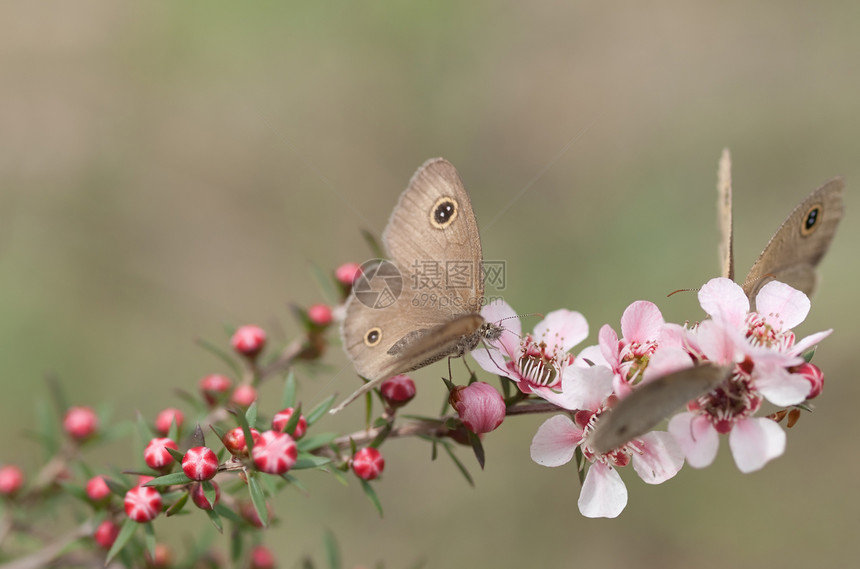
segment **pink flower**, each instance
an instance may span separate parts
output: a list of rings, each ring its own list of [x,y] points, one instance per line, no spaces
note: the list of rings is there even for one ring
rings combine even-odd
[[[734,372],[727,382],[689,404],[688,411],[675,416],[669,421],[669,432],[673,434],[683,450],[690,465],[699,468],[710,465],[716,456],[719,444],[719,434],[729,434],[729,444],[738,469],[746,473],[761,469],[764,465],[784,452],[786,437],[781,427],[771,419],[753,417],[765,399],[778,406],[784,407],[798,404],[808,397],[813,384],[798,367],[805,361],[799,356],[833,331],[818,332],[797,342],[791,329],[805,319],[811,305],[805,294],[777,281],[768,282],[755,297],[759,312],[749,312],[749,302],[740,286],[725,277],[710,280],[700,291],[699,297],[702,307],[713,318],[703,322],[688,335],[690,347],[695,356],[720,364],[734,364]]]
[[[653,303],[646,301],[636,301],[626,308],[621,318],[622,339],[619,339],[615,331],[608,324],[603,326],[599,333],[599,346],[586,348],[581,353],[577,365],[586,365],[585,360],[598,364],[606,363],[614,372],[613,385],[615,393],[620,397],[626,397],[638,383],[690,366],[692,361],[683,349],[684,330],[679,326],[666,323],[658,307]]]
[[[87,481],[86,488],[86,493],[90,500],[97,503],[106,500],[110,495],[110,490],[102,476],[94,476]]]
[[[229,452],[234,455],[247,455],[248,450],[244,434],[242,427],[235,427],[226,433],[222,441],[222,442]],[[253,439],[255,445],[260,436],[260,434],[258,430],[251,427],[249,430]]]
[[[178,449],[177,444],[170,438],[165,437],[163,438],[152,438],[144,449],[144,458],[147,465],[154,470],[160,470],[168,468],[173,464],[174,460],[167,448]]]
[[[473,357],[485,371],[507,377],[514,381],[523,393],[533,393],[554,403],[565,371],[574,358],[568,351],[588,336],[588,325],[581,313],[562,309],[553,311],[537,324],[533,332],[523,337],[521,333],[521,324],[516,314],[508,304],[501,300],[487,304],[480,313],[489,322],[505,322],[505,328],[499,339],[488,346],[480,347],[471,352]]]
[[[124,506],[127,516],[134,521],[140,523],[151,521],[161,512],[162,506],[162,498],[158,491],[151,487],[136,486],[126,493],[124,500]]]
[[[219,466],[216,454],[210,449],[204,446],[200,446],[189,449],[185,454],[182,460],[182,467],[183,471],[190,479],[198,481],[208,480],[214,477]]]
[[[313,304],[307,310],[307,315],[311,322],[316,325],[322,327],[326,326],[332,323],[333,319],[333,314],[331,308],[324,304]]]
[[[257,390],[252,386],[243,384],[236,387],[233,392],[231,398],[231,402],[243,408],[249,407],[257,398]]]
[[[505,417],[506,408],[504,400],[495,388],[485,382],[476,382],[466,386],[458,386],[453,389],[450,395],[449,400],[467,429],[476,434],[491,432],[501,425]]]
[[[361,267],[359,264],[352,262],[348,262],[339,266],[335,271],[335,276],[338,281],[344,285],[351,286],[362,272]]]
[[[416,387],[414,381],[407,375],[400,374],[386,380],[380,385],[380,391],[386,403],[390,406],[396,408],[404,405],[413,399],[416,393]]]
[[[90,407],[81,406],[69,408],[64,417],[63,427],[68,434],[75,439],[81,441],[91,437],[97,430],[99,426],[98,418],[93,410]]]
[[[161,434],[166,436],[167,435],[172,424],[175,420],[178,429],[181,429],[184,420],[184,416],[182,412],[175,408],[166,408],[157,415],[155,422],[156,430]]]
[[[24,478],[24,474],[18,466],[9,464],[0,468],[0,495],[8,496],[16,493],[23,486]]]
[[[366,447],[358,450],[353,457],[351,462],[351,466],[355,474],[360,478],[364,480],[372,480],[378,478],[384,469],[385,461],[381,453],[377,448],[371,447]]]
[[[113,545],[120,531],[120,527],[111,520],[105,520],[98,526],[93,535],[93,538],[100,547],[107,550]]]
[[[294,466],[297,459],[297,447],[292,437],[287,434],[273,431],[264,431],[257,442],[256,440],[252,451],[252,455],[256,468],[263,472],[280,475],[285,473]]]
[[[234,349],[239,353],[250,358],[255,357],[263,348],[266,342],[266,334],[264,330],[258,326],[254,325],[245,325],[238,328],[234,333],[231,339],[231,343]]]
[[[535,435],[531,445],[531,458],[539,464],[552,467],[564,465],[572,459],[578,446],[591,464],[582,487],[578,503],[580,511],[586,517],[617,517],[626,506],[627,498],[626,488],[616,469],[632,462],[634,470],[646,483],[659,484],[673,477],[683,465],[683,454],[671,435],[663,432],[652,432],[632,440],[621,447],[600,455],[588,445],[588,437],[613,396],[613,369],[600,365],[591,367],[574,367],[566,374],[561,386],[566,408],[579,409],[572,420],[568,415],[557,415],[544,422]]]
[[[283,432],[293,415],[294,409],[290,407],[277,412],[274,416],[272,422],[272,430],[279,432]],[[294,432],[287,433],[295,439],[303,437],[307,429],[307,419],[301,414],[294,428]]]

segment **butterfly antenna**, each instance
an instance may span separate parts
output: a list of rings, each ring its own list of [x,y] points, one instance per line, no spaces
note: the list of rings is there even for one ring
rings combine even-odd
[[[697,292],[701,289],[697,288],[691,288],[687,289],[679,289],[667,294],[667,297],[670,297],[678,293],[683,292]]]

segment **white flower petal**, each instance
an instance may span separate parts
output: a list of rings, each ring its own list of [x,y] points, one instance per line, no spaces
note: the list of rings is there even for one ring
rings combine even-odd
[[[807,351],[812,347],[828,336],[833,332],[833,328],[825,331],[818,332],[805,337],[789,349],[789,353],[795,355],[800,355]]]
[[[764,317],[767,322],[777,330],[785,330],[792,329],[801,323],[807,316],[811,306],[810,300],[804,292],[799,291],[784,283],[777,281],[771,281],[762,287],[756,297],[756,311]]]
[[[573,365],[579,367],[592,367],[592,364],[598,366],[602,365],[609,366],[609,364],[604,357],[600,345],[593,345],[582,349],[576,357]]]
[[[604,324],[599,331],[598,338],[600,348],[604,358],[608,365],[614,369],[619,365],[619,344],[616,332],[608,324]]]
[[[638,441],[641,445],[636,444],[643,452],[633,454],[633,468],[646,483],[653,484],[659,484],[675,476],[683,466],[684,460],[684,453],[675,439],[670,433],[655,431],[639,437]]]
[[[785,368],[776,368],[771,370],[764,376],[756,376],[754,382],[755,389],[769,401],[775,405],[783,407],[799,404],[805,400],[811,389],[811,384],[802,375],[789,373]]]
[[[749,418],[737,422],[731,432],[729,438],[729,442],[735,462],[741,472],[748,473],[761,469],[768,462],[784,453],[786,442],[786,434],[775,421],[765,418]]]
[[[712,279],[699,290],[698,297],[700,304],[706,313],[715,318],[721,318],[736,328],[740,328],[750,308],[749,301],[741,287],[729,279],[720,277]]]
[[[504,300],[499,299],[489,303],[482,308],[481,315],[487,322],[498,324],[504,328],[502,335],[496,343],[502,351],[508,355],[511,359],[517,359],[520,340],[522,336],[522,329],[519,317],[511,306],[507,304]]]
[[[739,344],[745,344],[742,339],[735,337],[740,333],[727,322],[711,318],[700,323],[696,331],[699,347],[708,359],[720,365],[730,364],[740,360],[741,353]]]
[[[581,313],[564,309],[560,309],[549,313],[535,328],[533,335],[535,339],[544,338],[548,345],[557,347],[560,352],[567,352],[585,339],[588,335],[588,325],[586,319]]]
[[[569,366],[564,371],[561,385],[566,403],[564,407],[569,409],[590,410],[596,410],[600,407],[613,391],[612,383],[614,374],[610,368],[603,366],[596,366],[585,368]]]
[[[578,502],[579,510],[583,516],[591,518],[603,517],[608,518],[615,518],[622,512],[627,502],[627,490],[620,476],[616,470],[602,463],[593,463],[589,469],[582,487]]]
[[[533,438],[530,449],[531,457],[533,461],[541,465],[551,467],[561,466],[571,460],[577,445],[581,442],[583,433],[570,418],[564,415],[557,415],[547,420],[541,425]]]
[[[703,416],[689,412],[677,414],[670,420],[668,426],[668,431],[678,443],[687,459],[687,463],[694,468],[703,468],[709,466],[715,458],[718,450],[719,442],[719,435],[707,419]]]

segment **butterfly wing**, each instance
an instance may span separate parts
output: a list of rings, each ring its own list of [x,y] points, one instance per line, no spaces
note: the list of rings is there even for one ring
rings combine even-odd
[[[836,177],[811,193],[802,203],[795,208],[773,236],[753,266],[742,285],[751,302],[759,291],[769,280],[779,280],[809,295],[813,291],[816,281],[816,267],[829,248],[843,214],[843,179]]]
[[[733,369],[728,366],[720,366],[707,363],[671,373],[642,384],[601,417],[588,439],[589,446],[597,453],[608,452],[649,431],[675,410],[691,400],[702,395],[729,378]]]

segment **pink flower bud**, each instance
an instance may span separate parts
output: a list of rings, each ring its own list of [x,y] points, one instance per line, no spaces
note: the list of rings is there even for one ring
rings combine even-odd
[[[489,384],[482,382],[475,382],[465,387],[458,386],[453,389],[448,400],[457,412],[464,425],[471,431],[476,434],[486,433],[495,430],[503,421],[505,417],[505,404],[501,395]]]
[[[383,397],[387,404],[392,407],[400,407],[412,400],[416,393],[416,387],[414,381],[408,376],[401,374],[385,380],[380,386],[380,390]]]
[[[235,404],[243,408],[249,407],[257,398],[257,391],[253,386],[247,385],[241,385],[236,387],[232,394],[231,401]]]
[[[10,464],[2,467],[0,467],[0,495],[9,496],[13,495],[22,487],[24,479],[23,473],[19,467]]]
[[[155,547],[154,556],[150,556],[148,549],[144,554],[146,562],[146,566],[151,569],[165,569],[171,566],[172,556],[169,548],[164,543],[157,543]]]
[[[342,284],[347,286],[351,286],[361,273],[361,266],[358,264],[353,262],[349,262],[343,264],[336,269],[335,272],[336,279]]]
[[[355,474],[360,478],[364,480],[372,480],[380,476],[384,469],[385,461],[381,453],[377,448],[370,447],[366,447],[358,450],[353,457],[351,462],[351,466]]]
[[[333,317],[331,308],[324,304],[314,304],[307,309],[307,314],[312,323],[318,326],[323,327],[331,324]]]
[[[167,448],[178,449],[177,445],[172,439],[164,437],[151,439],[144,450],[144,460],[149,467],[155,470],[161,470],[170,466],[174,461],[173,456],[168,452]]]
[[[103,477],[101,475],[90,478],[86,485],[86,493],[90,500],[97,503],[104,501],[110,496],[110,490]]]
[[[65,431],[73,438],[80,441],[84,440],[92,436],[98,430],[98,419],[95,413],[90,407],[70,407],[65,415],[63,425]]]
[[[200,382],[199,387],[204,398],[209,405],[213,406],[224,398],[232,385],[232,381],[226,376],[218,374],[212,374],[204,377]]]
[[[178,428],[181,429],[184,419],[184,415],[180,410],[173,408],[166,408],[159,413],[156,418],[155,423],[156,430],[161,434],[167,436],[173,421],[175,420]]]
[[[240,427],[236,427],[226,433],[222,442],[229,452],[234,455],[247,455],[248,452],[243,429]],[[255,446],[260,436],[260,432],[253,428],[249,429]]]
[[[271,551],[266,547],[262,545],[258,545],[251,551],[250,568],[253,569],[274,569],[275,565],[275,558]]]
[[[214,497],[214,501],[211,502],[207,499],[204,486],[202,483],[195,483],[192,487],[190,495],[193,502],[198,508],[205,510],[213,510],[215,505],[220,501],[220,487],[215,481],[210,482],[213,487],[215,493]]]
[[[272,430],[282,433],[292,417],[294,410],[293,408],[285,408],[274,415],[272,422]],[[294,431],[293,433],[287,433],[295,439],[303,437],[307,429],[307,419],[302,415],[300,415]]]
[[[182,467],[183,471],[190,479],[199,481],[208,480],[214,477],[217,472],[218,466],[218,460],[216,455],[210,448],[203,446],[190,448],[185,454],[182,460]]]
[[[158,491],[151,487],[136,486],[126,493],[124,500],[125,511],[128,517],[134,521],[140,523],[151,521],[161,512],[162,506],[162,498]]]
[[[807,396],[807,399],[812,399],[820,395],[823,389],[824,375],[820,368],[813,364],[809,363],[803,363],[793,369],[793,373],[802,375],[811,385],[811,389]]]
[[[258,470],[267,473],[280,475],[292,468],[297,459],[297,448],[293,438],[286,434],[273,431],[267,431],[262,433],[259,440],[255,442],[252,452],[254,463]]]
[[[110,520],[104,520],[97,528],[94,533],[93,538],[100,547],[106,550],[110,549],[119,534],[120,528],[117,524]]]
[[[231,339],[231,343],[234,349],[239,353],[245,356],[253,358],[263,349],[266,341],[266,334],[263,329],[255,325],[246,325],[238,328],[233,335]]]

